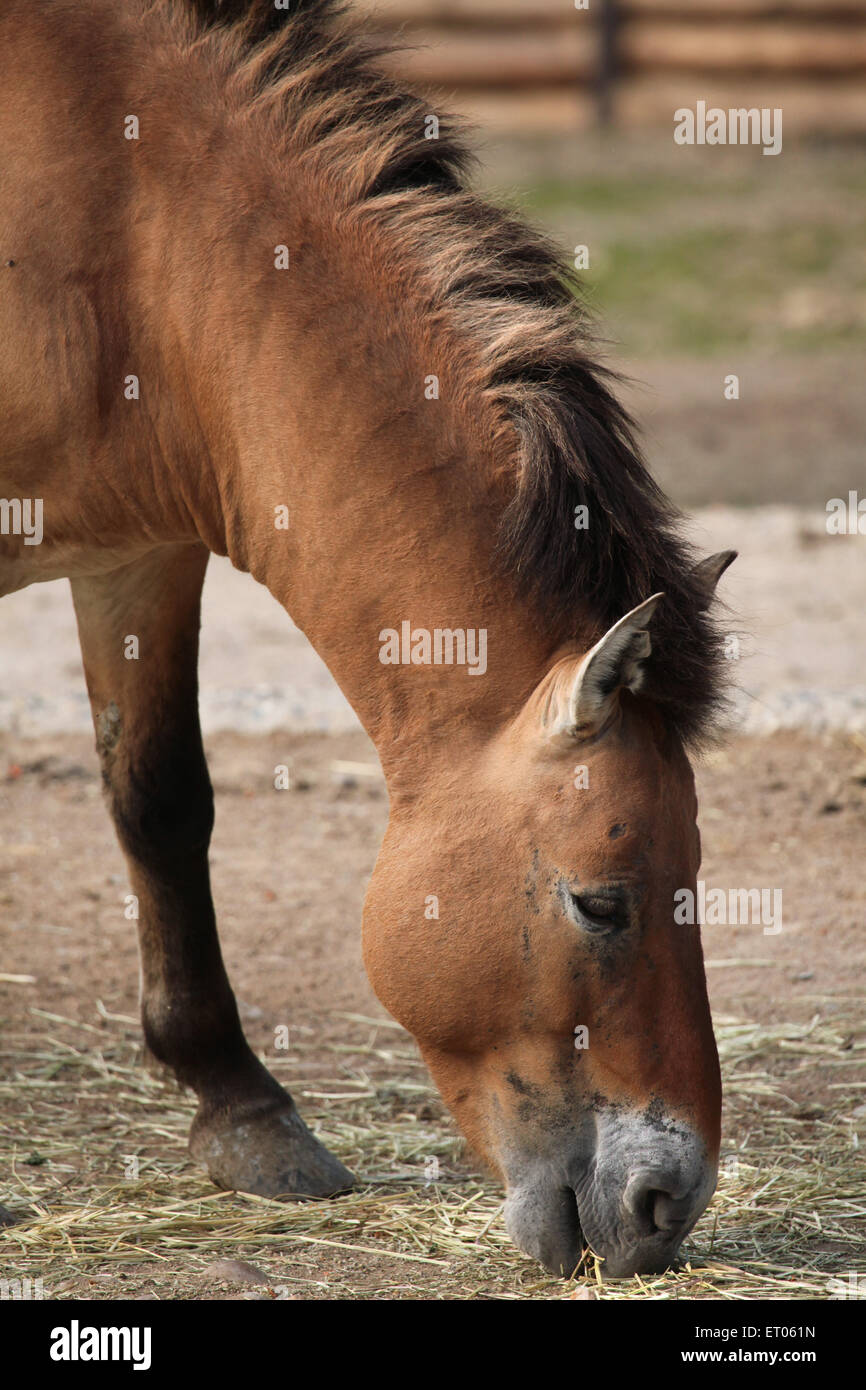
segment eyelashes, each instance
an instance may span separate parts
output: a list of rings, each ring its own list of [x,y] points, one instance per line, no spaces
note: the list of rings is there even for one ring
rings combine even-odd
[[[584,929],[591,932],[611,932],[623,929],[628,925],[629,919],[627,904],[620,894],[587,891],[577,894],[565,888],[566,907],[573,920]]]

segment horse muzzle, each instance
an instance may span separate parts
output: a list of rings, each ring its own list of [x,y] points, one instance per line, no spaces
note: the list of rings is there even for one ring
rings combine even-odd
[[[597,1116],[595,1150],[589,1157],[576,1153],[507,1164],[508,1190],[505,1211],[506,1226],[516,1245],[556,1275],[570,1276],[578,1267],[585,1245],[601,1258],[604,1279],[663,1272],[675,1259],[682,1242],[707,1206],[716,1185],[717,1166],[701,1136],[682,1122],[666,1119],[652,1108],[640,1113],[611,1108]]]

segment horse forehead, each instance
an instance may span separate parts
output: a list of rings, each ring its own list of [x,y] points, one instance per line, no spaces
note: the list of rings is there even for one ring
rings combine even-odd
[[[601,817],[619,808],[631,808],[633,816],[645,816],[650,823],[657,823],[662,809],[668,814],[674,810],[695,811],[694,777],[690,762],[682,746],[665,733],[653,727],[626,725],[622,735],[599,747],[597,757],[586,757],[588,790],[592,790],[594,781],[597,795],[588,799],[588,808],[596,807]]]
[[[688,764],[662,767],[643,777],[632,767],[618,776],[610,763],[601,772],[590,764],[587,778],[581,778],[581,766],[574,761],[573,771],[554,796],[543,796],[527,811],[522,830],[546,860],[552,856],[568,863],[577,855],[585,863],[598,861],[595,871],[615,873],[617,866],[634,865],[636,857],[650,864],[655,856],[675,854],[678,848],[692,845],[697,807],[693,781]]]
[[[682,750],[661,747],[651,739],[615,738],[608,743],[582,750],[579,744],[565,766],[566,777],[563,783],[564,798],[568,803],[574,795],[576,805],[590,815],[603,819],[612,816],[615,824],[620,812],[630,811],[633,817],[642,817],[651,822],[658,817],[660,803],[691,808],[694,795],[694,781],[691,766]]]

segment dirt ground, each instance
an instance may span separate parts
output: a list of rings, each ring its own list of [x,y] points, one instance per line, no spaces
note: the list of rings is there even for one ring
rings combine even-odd
[[[132,1151],[165,1182],[186,1183],[202,1210],[213,1191],[188,1162],[182,1143],[192,1104],[169,1087],[135,1080],[137,962],[132,926],[123,916],[126,873],[102,805],[94,752],[81,735],[27,741],[0,735],[0,907],[6,927],[3,972],[24,979],[2,985],[2,1088],[10,1124],[1,1198],[18,1218],[22,1246],[2,1268],[46,1277],[49,1297],[115,1298],[565,1296],[497,1235],[508,1278],[462,1250],[449,1260],[435,1241],[412,1255],[375,1254],[383,1232],[367,1219],[356,1229],[296,1237],[271,1225],[239,1247],[207,1223],[186,1241],[162,1228],[149,1239],[120,1230],[110,1252],[88,1245],[86,1221],[73,1241],[26,1243],[27,1222],[35,1215],[95,1220],[117,1196],[139,1104],[154,1127],[140,1130]],[[337,734],[214,735],[207,743],[218,805],[212,871],[223,946],[251,1042],[295,1091],[299,1104],[369,1183],[424,1198],[424,1160],[397,1152],[390,1128],[383,1152],[376,1128],[402,1127],[426,1153],[441,1152],[451,1190],[474,1192],[477,1177],[406,1036],[389,1023],[366,983],[360,954],[359,921],[364,888],[387,816],[386,796],[371,745],[360,731]],[[752,1131],[781,1107],[800,1144],[820,1146],[823,1125],[843,1108],[862,1126],[856,1103],[866,1083],[866,1043],[858,1030],[860,942],[866,899],[859,863],[866,830],[866,745],[861,735],[788,733],[757,739],[740,737],[708,755],[698,770],[707,886],[768,885],[783,889],[783,930],[767,936],[759,925],[706,927],[705,944],[714,1015],[767,1029],[819,1020],[842,1036],[837,1047],[796,1047],[770,1064],[785,1097],[752,1082],[741,1096],[736,1082],[748,1052],[735,1062],[726,1114],[725,1153],[748,1153]],[[241,1254],[267,1273],[268,1293],[213,1272],[213,1260]],[[808,1258],[823,1271],[852,1268],[851,1246],[816,1242],[811,1231]],[[374,1099],[366,1111],[350,1106],[360,1128],[340,1130],[340,1117],[355,1086]],[[293,769],[291,790],[274,791],[272,769],[283,761]],[[291,1052],[275,1054],[275,1028],[290,1027]],[[100,1078],[117,1065],[121,1087],[100,1090]],[[343,762],[366,764],[367,772],[349,776],[334,766]],[[361,1070],[343,1064],[369,1043]]]
[[[371,743],[360,733],[334,736],[292,735],[244,738],[221,734],[207,741],[218,811],[211,861],[223,947],[254,1045],[265,1046],[278,1023],[308,1023],[312,1016],[339,1010],[381,1015],[362,969],[359,927],[364,890],[387,819],[387,798]],[[707,754],[698,767],[705,880],[709,888],[756,883],[783,891],[783,931],[765,935],[760,926],[706,926],[704,934],[714,1004],[725,1013],[748,1002],[761,1022],[804,1016],[812,997],[844,1001],[857,989],[851,970],[859,957],[866,896],[859,860],[866,831],[866,739],[782,733],[765,740],[739,739]],[[95,755],[87,739],[57,736],[33,744],[0,737],[0,904],[6,925],[3,971],[35,976],[35,985],[5,989],[6,1016],[20,1026],[31,1006],[91,1021],[97,996],[111,1013],[136,1012],[137,962],[133,928],[122,916],[127,876],[101,797]],[[273,789],[273,767],[288,762],[293,784],[287,792]],[[362,776],[331,770],[345,760],[370,769]]]

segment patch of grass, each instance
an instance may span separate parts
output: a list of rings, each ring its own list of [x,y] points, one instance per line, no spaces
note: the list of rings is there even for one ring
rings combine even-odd
[[[708,356],[741,351],[796,353],[852,348],[866,344],[866,265],[862,253],[866,232],[863,202],[866,174],[852,151],[799,150],[779,161],[717,162],[709,154],[676,164],[670,154],[644,170],[610,150],[610,170],[585,169],[573,179],[543,173],[520,188],[519,201],[528,213],[545,223],[565,249],[584,242],[590,248],[590,267],[582,276],[602,331],[625,357]]]
[[[604,324],[612,323],[620,347],[627,355],[710,354],[732,349],[805,351],[866,342],[866,266],[847,266],[850,235],[830,222],[803,226],[783,225],[762,236],[728,226],[691,228],[656,238],[615,241],[599,249],[585,276],[591,303]],[[847,291],[838,282],[841,275],[847,283]]]
[[[688,178],[665,172],[630,173],[627,177],[617,173],[585,175],[574,180],[555,177],[542,178],[528,188],[522,202],[529,211],[539,215],[564,212],[572,209],[581,214],[639,214],[650,210],[669,209],[680,200],[690,203],[707,195],[706,186]],[[722,186],[726,196],[737,197],[747,196],[754,190],[755,180],[745,175],[733,179],[727,178]]]

